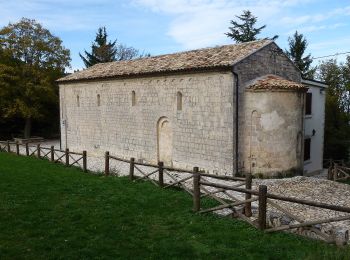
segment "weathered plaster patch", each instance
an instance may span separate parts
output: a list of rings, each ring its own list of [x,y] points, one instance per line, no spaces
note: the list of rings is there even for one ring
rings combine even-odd
[[[280,117],[277,112],[278,111],[273,111],[272,113],[268,113],[264,114],[261,115],[260,123],[263,129],[267,131],[270,131],[278,129],[281,125],[283,125],[285,121],[284,118]]]

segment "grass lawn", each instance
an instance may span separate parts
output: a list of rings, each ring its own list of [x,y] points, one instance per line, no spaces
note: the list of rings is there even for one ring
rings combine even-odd
[[[214,215],[196,215],[191,212],[192,202],[191,197],[183,191],[161,189],[148,182],[131,183],[127,178],[107,177],[86,174],[75,168],[70,168],[33,158],[18,157],[12,154],[0,153],[0,259],[94,259],[114,259],[118,258],[127,259],[187,259],[192,258],[229,259],[350,259],[350,247],[340,249],[334,246],[285,233],[265,234],[241,221],[218,217]]]

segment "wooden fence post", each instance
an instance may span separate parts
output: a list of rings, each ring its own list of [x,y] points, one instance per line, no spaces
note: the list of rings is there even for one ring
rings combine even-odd
[[[110,171],[109,166],[109,153],[107,150],[105,153],[105,175],[108,176],[109,174],[109,169]]]
[[[332,176],[333,174],[333,180],[336,181],[337,179],[338,172],[337,165],[338,164],[334,163],[333,172]]]
[[[194,171],[193,176],[193,210],[194,212],[198,212],[200,209],[200,175],[198,171],[199,171],[198,167],[194,167],[193,170]]]
[[[10,153],[11,151],[10,143],[11,142],[7,141],[7,152]]]
[[[65,153],[65,165],[68,166],[69,166],[69,150],[70,149],[66,148]]]
[[[55,154],[54,147],[55,146],[51,146],[50,153],[50,159],[53,163],[54,159],[54,154],[55,156],[54,152]]]
[[[134,179],[134,168],[135,158],[131,157],[133,158],[130,158],[130,169],[129,173],[130,179],[132,182]]]
[[[16,154],[19,155],[20,155],[19,144],[18,140],[17,142],[16,140]]]
[[[162,167],[164,167],[164,163],[162,162],[158,162],[159,170],[159,186],[162,187],[164,186],[163,172],[164,168]]]
[[[37,157],[40,158],[41,156],[40,148],[40,144],[37,144]]]
[[[267,200],[267,186],[265,185],[259,185],[259,198],[258,196],[259,202],[259,207],[258,212],[259,210],[258,221],[259,229],[263,230],[266,229],[266,218]]]
[[[87,170],[87,153],[84,149],[83,154],[83,172],[85,172],[86,174]]]
[[[327,174],[327,180],[332,180],[332,169],[331,165],[328,169]]]
[[[29,156],[29,146],[27,142],[25,145],[26,152],[26,156]]]
[[[245,183],[246,181],[246,189],[247,189],[251,190],[252,186],[252,177],[251,173],[246,173],[246,178]],[[244,210],[245,216],[250,217],[252,216],[251,207],[251,202],[247,202],[246,201]],[[246,193],[245,195],[245,199],[247,200],[251,199],[251,195],[250,193]]]

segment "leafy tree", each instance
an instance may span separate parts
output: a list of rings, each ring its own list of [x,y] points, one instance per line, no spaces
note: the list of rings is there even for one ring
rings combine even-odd
[[[11,100],[9,99],[12,88],[12,86],[18,84],[20,78],[19,75],[16,75],[16,69],[12,66],[17,65],[15,61],[7,51],[2,49],[0,45],[0,137],[1,139],[5,138],[9,138],[12,131],[14,131],[13,127],[18,127],[18,124],[9,119],[4,116],[5,109]]]
[[[325,61],[320,64],[318,70],[318,78],[326,82],[328,88],[326,94],[325,119],[324,158],[347,159],[350,136],[350,112],[349,107],[350,81],[348,73],[350,70],[350,56],[349,56],[346,63],[340,63],[339,65],[335,59]]]
[[[2,116],[6,118],[18,117],[24,119],[25,123],[24,132],[24,138],[30,137],[32,124],[32,119],[55,118],[54,114],[58,114],[58,90],[54,81],[59,77],[63,75],[65,67],[69,66],[70,58],[70,52],[62,46],[62,42],[59,38],[54,36],[46,29],[34,20],[23,18],[17,23],[11,23],[0,30],[0,46],[2,46],[2,53],[12,61],[5,65],[2,59],[1,62],[4,69],[0,81],[3,85],[0,99]],[[55,111],[48,109],[53,107]]]
[[[342,67],[342,72],[344,83],[343,89],[344,93],[343,98],[344,103],[343,101],[344,110],[350,115],[350,56],[347,56],[346,60]]]
[[[258,28],[254,28],[257,21],[257,17],[256,17],[248,10],[244,10],[242,15],[238,16],[235,16],[242,22],[240,23],[236,21],[232,20],[229,22],[233,25],[228,29],[230,30],[226,35],[234,40],[238,43],[253,41],[258,39],[257,36],[266,26],[267,25],[264,25]],[[275,36],[270,39],[274,40],[278,38],[276,34]]]
[[[306,39],[303,34],[300,34],[296,31],[293,36],[288,38],[289,48],[290,49],[285,51],[287,55],[301,71],[304,77],[313,79],[316,71],[316,68],[310,68],[311,64],[313,61],[310,53],[306,56],[304,56],[304,54],[306,50],[308,44]]]
[[[144,56],[144,54],[140,54],[139,50],[132,47],[128,47],[122,44],[117,44],[116,40],[112,42],[107,40],[108,35],[105,27],[100,27],[97,32],[95,40],[92,44],[91,49],[91,53],[84,51],[85,55],[79,54],[83,61],[86,67],[92,66],[98,63],[102,63],[115,61],[128,60]]]

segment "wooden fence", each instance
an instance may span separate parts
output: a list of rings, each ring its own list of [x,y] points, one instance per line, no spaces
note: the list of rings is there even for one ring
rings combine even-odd
[[[320,219],[316,219],[305,221],[292,213],[286,208],[281,206],[278,202],[281,201],[305,205],[318,208],[331,210],[339,212],[350,213],[350,208],[346,207],[313,201],[278,195],[276,194],[268,193],[267,186],[263,185],[259,185],[258,190],[254,190],[247,188],[242,188],[205,181],[202,178],[201,174],[195,174],[193,180],[193,208],[195,212],[204,213],[211,212],[228,208],[233,209],[233,216],[241,218],[255,227],[265,231],[266,232],[273,232],[301,228],[305,228],[313,232],[327,242],[331,243],[336,242],[342,244],[346,243],[349,238],[348,231],[344,236],[341,241],[336,241],[337,238],[332,235],[321,232],[321,231],[314,226],[322,224],[348,220],[350,219],[350,214],[344,214],[343,216]],[[214,187],[219,190],[232,191],[245,194],[245,199],[242,200],[236,199],[229,203],[217,200],[221,205],[207,209],[201,209],[201,192],[203,191],[203,187]],[[300,222],[295,224],[282,225],[275,227],[267,227],[267,207],[269,206],[282,212],[291,219]],[[258,203],[257,217],[254,219],[248,217],[251,216],[251,203],[257,201]],[[242,213],[232,208],[239,205],[244,205]],[[246,178],[246,187],[249,187],[250,178],[248,174]]]
[[[134,181],[143,180],[147,179],[157,186],[161,187],[166,188],[177,186],[183,189],[187,192],[192,195],[192,192],[185,183],[191,181],[193,173],[198,172],[198,167],[194,167],[192,170],[170,167],[165,166],[163,162],[158,162],[158,164],[145,163],[136,161],[134,157],[129,160],[110,155],[108,151],[105,154],[105,174],[108,176],[110,173],[110,166],[111,160],[121,162],[128,164],[129,174],[130,180]],[[166,178],[167,181],[163,180]]]
[[[310,230],[328,243],[338,242],[344,244],[348,239],[349,234],[347,232],[341,242],[337,241],[333,235],[324,233],[314,226],[322,224],[350,220],[350,214],[345,214],[339,217],[333,217],[322,219],[314,219],[306,221],[292,213],[290,210],[280,205],[279,201],[287,202],[340,212],[350,213],[350,208],[346,207],[313,201],[300,199],[269,193],[266,185],[259,185],[257,190],[252,190],[252,176],[248,173],[244,178],[240,177],[221,176],[200,172],[197,166],[191,170],[181,169],[166,167],[161,161],[157,164],[152,164],[136,162],[134,157],[128,160],[112,156],[106,151],[105,158],[105,172],[108,176],[109,170],[110,160],[115,160],[123,162],[129,165],[129,176],[132,181],[148,179],[154,184],[161,187],[166,188],[177,186],[181,187],[191,195],[193,199],[193,211],[201,214],[228,209],[232,210],[232,216],[243,220],[255,227],[268,232],[273,232],[285,230],[300,229]],[[299,223],[296,223],[274,227],[268,227],[268,206],[273,208]],[[210,197],[219,203],[219,205],[211,208],[201,208],[201,199],[205,197]],[[258,205],[257,214],[252,215],[252,203],[256,201]],[[172,183],[166,185],[163,177],[167,177]],[[178,177],[174,177],[174,172],[179,172],[182,176]],[[241,198],[233,194],[229,191],[242,194]],[[148,171],[140,168],[147,167]],[[140,175],[136,177],[136,172]],[[226,182],[226,184],[219,183]]]
[[[338,160],[326,159],[328,160],[324,160],[323,165],[326,168],[328,168],[328,173],[327,178],[328,180],[341,181],[349,180],[350,178],[350,166],[347,165],[344,161],[345,160]]]
[[[110,152],[105,152],[104,174],[108,177],[111,173],[111,163],[118,162],[124,164],[124,169],[128,169],[128,174],[131,181],[148,180],[159,187],[166,188],[177,186],[181,188],[191,195],[193,200],[193,211],[197,213],[202,214],[223,210],[230,210],[232,216],[243,220],[255,227],[266,232],[273,232],[287,230],[304,228],[312,231],[329,243],[337,242],[334,236],[322,232],[314,226],[322,224],[348,220],[350,219],[350,214],[322,219],[315,219],[306,221],[295,215],[287,209],[279,204],[280,201],[287,202],[340,212],[350,213],[350,208],[341,206],[273,194],[268,192],[267,186],[263,185],[259,185],[256,190],[252,188],[252,177],[249,173],[244,177],[219,176],[199,171],[199,167],[193,167],[193,170],[169,167],[165,166],[163,162],[156,164],[144,163],[131,158],[129,160],[110,155]],[[59,162],[68,166],[79,165],[86,173],[87,169],[87,156],[86,151],[81,153],[71,152],[68,149],[64,150],[58,150],[53,147],[49,148],[44,148],[39,145],[33,146],[26,144],[13,143],[8,142],[0,142],[0,151],[7,152],[15,152],[18,156],[20,153],[20,146],[25,146],[25,155],[30,156],[35,156],[39,158],[45,158],[53,162]],[[299,223],[268,227],[268,206],[278,210],[291,219]],[[204,197],[209,197],[220,204],[210,208],[202,208],[201,202]],[[257,204],[257,209],[255,213],[252,212],[252,203]],[[348,240],[348,232],[343,240]],[[16,147],[14,151],[11,150],[11,145]]]
[[[342,181],[349,180],[350,178],[350,167],[339,165],[335,163],[333,166],[334,167],[329,168],[328,175],[328,179],[336,181]]]
[[[46,159],[55,163],[61,163],[67,166],[77,166],[83,169],[84,172],[87,172],[87,154],[85,150],[81,153],[69,151],[69,149],[64,150],[56,149],[55,150],[54,146],[48,147],[43,147],[39,144],[35,145],[31,145],[27,143],[25,144],[21,144],[17,142],[4,141],[0,141],[0,151],[4,152],[15,153],[18,155],[21,155],[20,148],[24,149],[23,155],[28,156],[34,156],[41,159]]]

